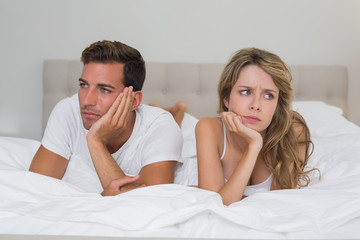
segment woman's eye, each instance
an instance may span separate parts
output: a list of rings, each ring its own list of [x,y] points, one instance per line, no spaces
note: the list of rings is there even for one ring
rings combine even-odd
[[[250,94],[250,90],[241,90],[240,93],[242,95],[249,95]]]
[[[269,93],[267,94],[265,94],[265,98],[269,100],[270,100],[274,99],[274,95]]]

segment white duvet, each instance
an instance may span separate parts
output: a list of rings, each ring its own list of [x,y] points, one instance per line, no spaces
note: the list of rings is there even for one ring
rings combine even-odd
[[[328,111],[317,114],[299,104],[295,106],[305,117],[311,129],[315,149],[308,166],[320,168],[322,179],[318,180],[315,175],[311,186],[302,189],[273,191],[255,194],[228,207],[223,205],[220,196],[216,193],[178,184],[160,185],[142,188],[113,197],[103,197],[98,194],[87,193],[66,182],[26,171],[34,154],[40,143],[30,139],[0,137],[0,234],[84,235],[93,236],[175,237],[208,238],[353,238],[360,237],[360,128],[344,119],[340,113]],[[180,175],[192,178],[196,175],[196,169],[191,168],[183,169]],[[195,158],[189,158],[191,162]]]

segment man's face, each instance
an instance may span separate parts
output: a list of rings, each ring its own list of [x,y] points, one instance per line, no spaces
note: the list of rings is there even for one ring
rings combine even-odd
[[[90,62],[84,66],[82,74],[79,80],[79,89],[78,93],[81,115],[85,129],[89,130],[92,125],[107,112],[116,98],[124,89],[123,80],[123,72],[124,64],[120,63],[98,63]]]

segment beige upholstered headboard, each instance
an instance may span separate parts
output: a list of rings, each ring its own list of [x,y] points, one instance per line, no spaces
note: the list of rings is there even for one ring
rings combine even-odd
[[[198,118],[209,116],[215,116],[218,104],[217,89],[218,80],[224,66],[224,64],[216,63],[166,63],[148,62],[146,65],[146,78],[143,89],[144,98],[143,103],[155,102],[164,106],[169,106],[173,104],[178,100],[182,100],[187,102],[187,112]],[[291,66],[293,78],[293,86],[295,90],[295,100],[319,100],[342,108],[346,117],[348,109],[348,87],[347,68],[343,66],[315,66],[311,65],[307,66]],[[47,120],[52,109],[59,100],[72,95],[77,92],[78,86],[78,80],[81,75],[82,69],[82,63],[77,60],[70,60],[54,59],[44,61],[43,76],[43,130],[46,126]]]

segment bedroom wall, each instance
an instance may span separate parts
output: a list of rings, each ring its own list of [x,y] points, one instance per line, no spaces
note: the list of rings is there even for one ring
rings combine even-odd
[[[252,0],[119,0],[0,0],[0,65],[1,71],[0,86],[0,135],[41,139],[42,89],[42,64],[44,59],[53,58],[78,59],[83,48],[94,41],[105,39],[122,41],[140,50],[147,61],[155,61],[226,62],[232,53],[240,48],[253,46],[269,50],[279,54],[289,65],[302,64],[334,64],[347,65],[349,72],[350,120],[360,125],[358,110],[360,85],[360,0],[293,0]]]

